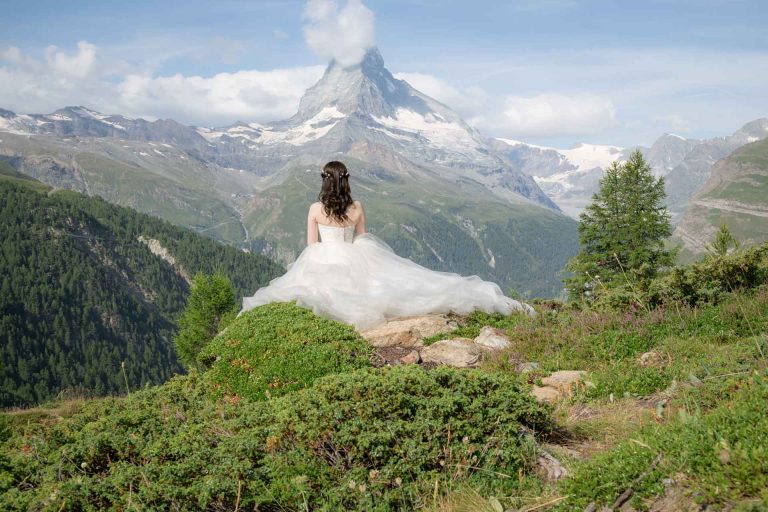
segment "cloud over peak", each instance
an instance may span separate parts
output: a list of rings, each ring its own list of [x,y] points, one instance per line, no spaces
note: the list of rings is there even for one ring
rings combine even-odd
[[[304,17],[307,22],[304,27],[304,37],[308,47],[319,56],[325,59],[334,60],[345,67],[354,65],[361,62],[367,50],[375,45],[374,27],[374,14],[359,0],[348,0],[345,6],[341,8],[334,0],[308,0],[304,10]]]

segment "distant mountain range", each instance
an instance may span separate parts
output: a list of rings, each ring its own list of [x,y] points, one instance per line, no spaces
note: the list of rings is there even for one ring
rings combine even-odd
[[[527,295],[555,296],[562,288],[559,272],[577,249],[576,223],[562,213],[531,177],[520,170],[455,112],[390,75],[378,50],[372,49],[358,66],[344,67],[331,61],[322,78],[304,94],[295,116],[273,124],[239,123],[220,128],[188,127],[170,120],[148,121],[98,113],[83,107],[68,107],[47,115],[29,115],[0,111],[0,155],[21,172],[54,186],[73,189],[156,215],[234,245],[289,264],[303,247],[307,204],[317,198],[320,166],[330,159],[343,159],[351,169],[354,194],[365,202],[371,230],[386,240],[398,253],[437,270],[476,274]]]
[[[447,106],[419,92],[387,71],[378,49],[369,50],[360,64],[348,68],[331,61],[321,79],[304,94],[294,117],[270,124],[240,122],[218,128],[184,126],[172,120],[149,121],[99,113],[84,107],[68,107],[46,115],[29,115],[0,110],[0,156],[18,171],[53,186],[72,189],[155,215],[238,247],[263,254],[288,265],[304,246],[306,205],[317,198],[319,168],[330,159],[343,159],[351,169],[354,194],[365,202],[370,218],[370,229],[388,242],[400,254],[435,269],[479,275],[526,295],[555,295],[562,289],[560,271],[577,249],[576,218],[596,190],[604,168],[614,160],[624,160],[632,148],[583,144],[568,150],[549,148],[506,139],[485,138]],[[768,136],[768,120],[760,118],[730,136],[705,140],[692,140],[667,133],[648,148],[641,148],[657,174],[666,178],[669,209],[677,222],[694,192],[705,182],[714,162],[741,146]]]
[[[727,157],[715,163],[710,176],[705,183],[691,198],[689,205],[675,231],[673,236],[682,242],[688,257],[706,251],[719,225],[725,223],[737,239],[744,245],[754,245],[768,240],[768,140],[761,140],[740,147]]]
[[[533,177],[546,194],[567,214],[575,218],[591,200],[592,195],[596,192],[605,167],[615,160],[624,161],[635,148],[642,152],[657,176],[664,176],[667,195],[667,205],[672,216],[673,223],[677,223],[685,211],[690,198],[706,181],[716,161],[724,158],[743,145],[768,138],[768,118],[762,118],[746,124],[732,135],[703,140],[689,139],[673,134],[665,134],[658,138],[650,148],[640,146],[629,148],[583,144],[567,150],[538,146],[507,139],[496,139],[495,148],[516,164],[516,168]]]

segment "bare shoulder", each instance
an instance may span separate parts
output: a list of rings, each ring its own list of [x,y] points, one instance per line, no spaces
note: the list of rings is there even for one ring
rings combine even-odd
[[[362,209],[363,206],[361,201],[359,200],[355,200],[354,199],[353,204],[355,207],[355,208]]]
[[[320,212],[322,207],[322,203],[318,201],[311,204],[307,213],[311,216],[313,216]]]

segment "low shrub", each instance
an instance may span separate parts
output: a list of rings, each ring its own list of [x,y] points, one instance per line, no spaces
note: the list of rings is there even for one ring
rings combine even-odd
[[[546,433],[552,428],[550,409],[535,402],[515,380],[498,374],[442,368],[428,372],[415,366],[363,370],[320,378],[309,388],[266,402],[211,400],[203,377],[195,371],[157,387],[139,391],[126,398],[97,400],[87,403],[81,412],[50,425],[32,424],[14,434],[5,444],[6,459],[0,461],[1,502],[11,510],[121,510],[134,508],[168,510],[370,510],[415,509],[437,484],[442,489],[450,483],[471,482],[474,487],[506,493],[515,488],[519,471],[525,474],[536,451],[527,433]]]
[[[678,485],[695,490],[695,499],[719,509],[718,505],[732,504],[748,499],[768,500],[768,466],[764,465],[768,455],[768,375],[755,373],[751,378],[741,381],[731,398],[710,411],[703,413],[681,411],[677,420],[666,425],[648,427],[611,451],[597,456],[583,464],[564,484],[561,491],[569,497],[558,505],[557,510],[581,510],[593,500],[599,510],[603,505],[611,506],[619,495],[632,484],[634,491],[635,506],[641,506],[641,498],[662,495],[664,491],[663,479],[672,478],[678,481]],[[660,461],[654,467],[653,462],[658,456]]]
[[[768,284],[768,243],[734,253],[723,255],[710,255],[700,262],[689,265],[672,267],[653,279],[635,279],[630,274],[621,279],[615,279],[609,285],[596,287],[592,292],[589,300],[582,303],[571,302],[571,306],[577,306],[602,311],[649,311],[658,306],[673,304],[691,306],[697,306],[719,303],[728,293],[757,288]]]
[[[316,316],[310,310],[299,307],[294,303],[272,303],[247,311],[229,324],[227,328],[204,348],[198,357],[199,362],[208,369],[205,376],[213,386],[232,399],[246,398],[253,400],[261,400],[306,387],[319,377],[333,373],[338,373],[369,366],[372,350],[369,344],[350,326]]]
[[[698,305],[718,302],[724,294],[743,289],[755,288],[768,283],[768,243],[733,254],[707,257],[704,261],[687,266],[676,267],[664,276],[652,281],[647,292],[647,300],[651,305],[674,301],[681,302],[691,305]]]

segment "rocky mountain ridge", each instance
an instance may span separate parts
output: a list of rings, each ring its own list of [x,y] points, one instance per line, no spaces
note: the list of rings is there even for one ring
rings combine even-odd
[[[390,75],[377,49],[371,49],[359,66],[343,67],[332,61],[321,79],[306,92],[294,117],[270,124],[240,122],[223,128],[188,127],[171,120],[149,121],[106,115],[81,107],[69,107],[48,115],[17,115],[5,110],[0,118],[0,156],[20,171],[57,187],[73,189],[147,212],[245,249],[260,252],[283,263],[290,263],[304,246],[306,206],[317,198],[319,166],[333,158],[343,159],[351,168],[355,194],[364,201],[373,221],[370,227],[400,254],[435,269],[479,275],[525,293],[555,295],[561,287],[558,273],[576,249],[575,223],[564,216],[530,176],[518,170],[454,111]]]
[[[679,135],[667,133],[658,138],[650,147],[639,146],[628,148],[582,144],[568,150],[538,146],[507,139],[497,139],[495,147],[524,172],[532,176],[549,197],[567,214],[574,218],[590,203],[592,194],[596,192],[605,167],[615,160],[624,161],[632,150],[640,149],[657,176],[664,177],[667,194],[667,203],[674,224],[679,221],[688,204],[688,200],[707,179],[714,163],[742,146],[768,137],[768,118],[761,118],[746,124],[731,135],[702,140],[685,138]]]
[[[682,242],[684,249],[690,256],[706,252],[720,224],[725,223],[737,239],[745,246],[754,245],[768,240],[768,139],[746,144],[728,156],[716,162],[709,177],[702,187],[694,194],[674,233],[674,237]]]

